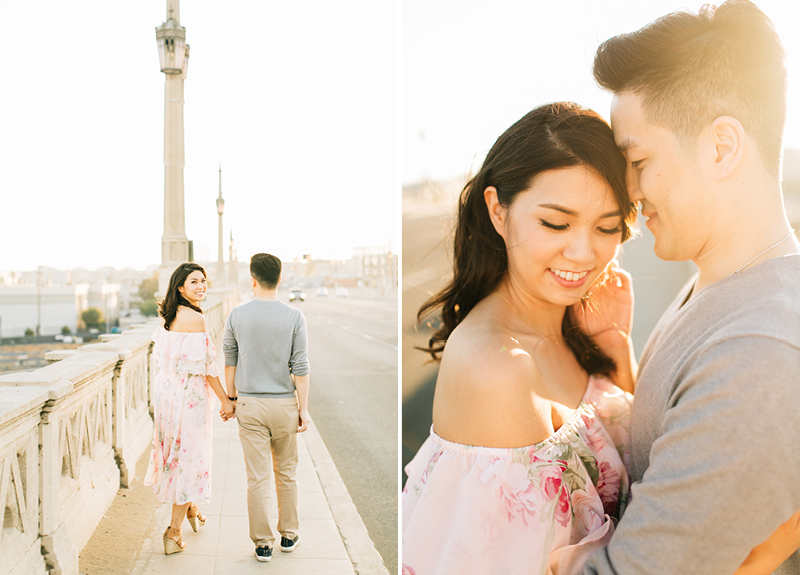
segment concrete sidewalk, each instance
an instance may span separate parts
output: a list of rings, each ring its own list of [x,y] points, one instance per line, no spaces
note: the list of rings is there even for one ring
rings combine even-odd
[[[205,525],[194,534],[188,521],[184,522],[182,533],[187,550],[168,556],[164,555],[161,535],[170,521],[171,505],[161,505],[156,511],[152,535],[147,538],[133,565],[132,574],[213,575],[262,573],[281,574],[370,575],[388,573],[359,516],[313,422],[308,430],[299,436],[299,471],[300,543],[293,553],[283,553],[277,546],[269,563],[258,562],[254,555],[254,546],[248,535],[246,476],[245,465],[236,420],[225,423],[214,421],[214,436],[212,470],[212,504],[201,508],[207,519]],[[271,518],[277,524],[277,507],[273,506]]]

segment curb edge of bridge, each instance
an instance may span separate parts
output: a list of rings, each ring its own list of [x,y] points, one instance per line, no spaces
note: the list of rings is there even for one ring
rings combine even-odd
[[[369,534],[363,521],[354,504],[334,462],[312,419],[308,428],[303,434],[304,440],[346,550],[356,574],[361,575],[390,575]]]

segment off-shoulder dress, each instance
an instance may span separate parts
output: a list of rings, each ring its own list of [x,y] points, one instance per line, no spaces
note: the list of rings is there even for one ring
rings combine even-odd
[[[155,343],[153,353],[158,369],[153,391],[154,419],[153,445],[144,484],[150,485],[160,501],[180,505],[190,502],[206,504],[211,502],[212,410],[216,409],[218,401],[206,381],[206,376],[219,376],[220,372],[216,364],[216,350],[207,333],[171,332],[159,326],[154,336]]]
[[[629,420],[632,397],[603,378],[591,377],[583,400],[567,421],[550,437],[536,445],[513,448],[494,448],[463,445],[440,438],[433,430],[414,458],[406,467],[408,478],[402,494],[402,575],[486,574],[499,575],[559,575],[579,573],[589,553],[609,540],[628,499]]]

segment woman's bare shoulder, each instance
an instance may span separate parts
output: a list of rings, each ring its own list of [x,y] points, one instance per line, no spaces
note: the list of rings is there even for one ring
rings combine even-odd
[[[185,306],[179,306],[177,312],[175,319],[172,324],[171,331],[190,332],[205,332],[206,329],[205,318],[203,314]]]
[[[446,345],[437,381],[434,408],[434,426],[437,432],[447,439],[461,443],[494,447],[509,447],[535,444],[552,434],[552,426],[549,403],[537,394],[542,376],[536,363],[527,350],[523,348],[514,336],[491,324],[465,323],[453,331]]]

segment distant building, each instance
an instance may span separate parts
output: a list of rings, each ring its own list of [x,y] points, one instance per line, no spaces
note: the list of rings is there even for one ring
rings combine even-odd
[[[41,310],[41,335],[52,335],[61,333],[62,327],[67,326],[73,333],[77,330],[81,311],[88,307],[90,286],[86,284],[72,286],[41,286],[41,293],[36,285],[0,286],[0,337],[22,337],[27,329],[36,332],[39,319],[39,310]]]

